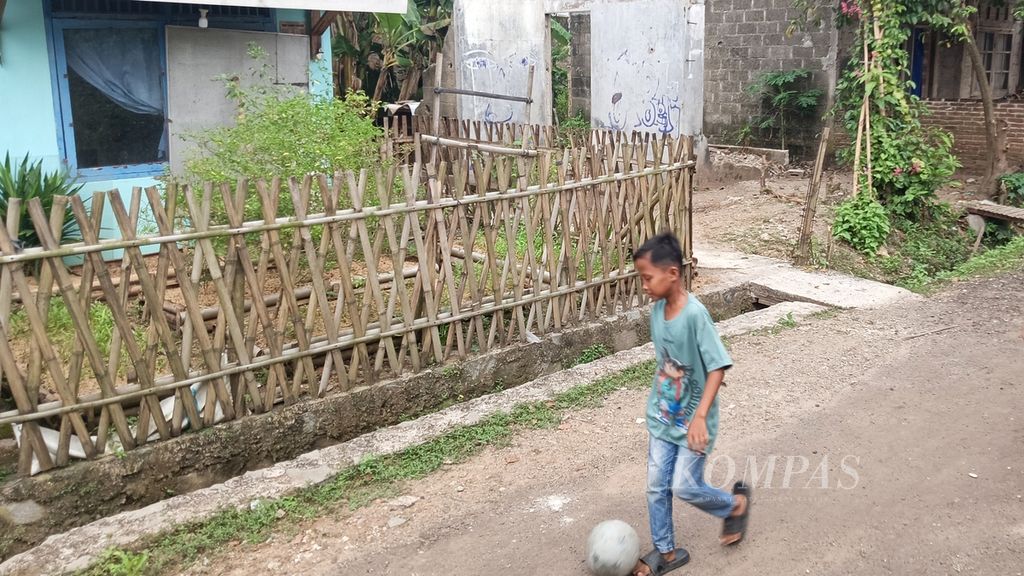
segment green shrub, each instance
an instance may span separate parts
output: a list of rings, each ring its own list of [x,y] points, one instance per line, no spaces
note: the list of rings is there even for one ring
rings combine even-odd
[[[236,182],[239,178],[258,179],[301,177],[311,173],[332,174],[339,170],[357,170],[379,166],[380,129],[373,125],[369,101],[363,93],[350,93],[344,100],[316,98],[303,93],[282,97],[277,94],[255,90],[236,93],[239,109],[236,125],[208,130],[197,137],[203,142],[201,154],[186,162],[187,181],[195,185],[204,182]],[[254,186],[246,198],[246,219],[262,219],[259,197]],[[211,213],[214,221],[225,222],[223,199],[215,193],[211,203]],[[281,194],[278,216],[294,214],[290,194]],[[369,205],[376,196],[376,186],[367,186]],[[314,206],[321,205],[316,200],[319,195],[314,193]]]
[[[1001,176],[1001,182],[1006,191],[1006,202],[1010,205],[1020,207],[1024,207],[1024,172],[1017,172]]]
[[[833,233],[835,237],[844,240],[860,252],[870,255],[874,255],[885,242],[891,232],[891,225],[885,208],[868,193],[862,193],[847,200],[838,206],[833,224]]]
[[[55,196],[73,196],[79,194],[82,187],[67,171],[62,169],[46,173],[42,167],[42,161],[30,162],[28,154],[17,164],[12,165],[9,152],[0,168],[0,222],[6,222],[9,202],[15,198],[21,199],[20,224],[18,239],[24,248],[41,246],[28,210],[29,201],[35,198],[40,199],[44,211],[49,215]],[[80,229],[68,204],[64,218],[64,222],[60,240],[63,243],[81,240]]]
[[[245,204],[245,219],[263,219],[259,197],[253,181],[259,179],[301,177],[314,173],[330,175],[339,170],[373,169],[380,166],[380,147],[383,136],[381,129],[374,125],[373,105],[363,92],[351,92],[343,99],[316,97],[293,87],[273,85],[268,76],[265,51],[257,44],[249,44],[249,54],[254,63],[249,73],[256,79],[254,87],[242,87],[238,76],[223,76],[227,98],[237,105],[235,125],[204,130],[189,136],[199,145],[196,153],[185,163],[185,181],[194,186],[207,182],[233,184],[243,177],[251,181]],[[211,203],[211,220],[214,224],[227,222],[224,205],[219,193],[214,193]],[[295,215],[290,194],[281,193],[277,216]],[[372,181],[367,187],[366,205],[372,205],[376,199],[376,183]],[[323,205],[318,193],[313,193],[309,213],[316,213]],[[186,208],[185,198],[180,198],[179,206]],[[350,204],[345,200],[340,208]]]
[[[810,70],[803,69],[767,72],[763,74],[752,84],[746,88],[746,92],[758,98],[761,106],[761,112],[735,137],[740,140],[749,140],[751,136],[758,135],[761,141],[773,145],[778,142],[781,148],[787,149],[792,143],[795,136],[807,132],[807,125],[817,126],[817,122],[813,117],[820,104],[823,91],[811,85],[812,75]]]

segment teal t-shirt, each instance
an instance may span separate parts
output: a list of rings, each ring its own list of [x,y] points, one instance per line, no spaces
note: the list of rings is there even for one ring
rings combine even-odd
[[[665,300],[656,302],[651,313],[651,335],[656,351],[657,368],[653,380],[646,413],[648,429],[653,436],[682,446],[687,446],[687,433],[690,422],[701,401],[708,373],[731,367],[732,361],[721,340],[709,312],[694,295],[690,294],[684,309],[671,320],[665,320]],[[714,445],[719,423],[718,404],[716,397],[706,418],[709,440],[705,453],[710,453]]]

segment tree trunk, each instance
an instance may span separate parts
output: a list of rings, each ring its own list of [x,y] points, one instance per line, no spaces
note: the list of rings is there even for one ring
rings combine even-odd
[[[422,73],[422,69],[418,64],[414,64],[408,71],[402,86],[399,100],[402,101],[411,99],[415,94],[419,86]]]
[[[387,66],[382,65],[375,88],[372,100],[377,103],[381,100],[391,68]]]
[[[973,29],[964,39],[965,50],[970,58],[975,77],[980,89],[984,112],[984,122],[986,134],[987,151],[984,176],[981,185],[982,191],[987,197],[995,199],[998,195],[999,181],[998,166],[1006,166],[1006,155],[1005,146],[1000,146],[1000,127],[996,121],[993,95],[981,54],[977,46]]]

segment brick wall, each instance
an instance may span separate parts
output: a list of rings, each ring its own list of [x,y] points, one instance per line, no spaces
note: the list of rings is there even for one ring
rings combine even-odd
[[[923,120],[927,124],[940,127],[954,135],[954,150],[966,170],[977,169],[987,153],[984,123],[984,111],[980,101],[968,100],[938,100],[925,102],[932,113]],[[996,103],[997,118],[1007,121],[1008,160],[1012,169],[1024,164],[1024,101],[1016,100]]]
[[[814,84],[824,89],[828,88],[826,66],[834,66],[829,49],[835,39],[830,16],[823,17],[821,26],[787,36],[786,31],[792,18],[796,16],[791,0],[706,0],[704,132],[713,140],[721,142],[723,135],[742,126],[759,111],[758,101],[743,90],[763,73],[787,69],[805,68],[814,72]],[[812,150],[816,150],[816,142],[799,142]]]

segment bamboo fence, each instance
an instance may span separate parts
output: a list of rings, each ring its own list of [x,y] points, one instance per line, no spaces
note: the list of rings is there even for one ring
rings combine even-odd
[[[0,425],[13,425],[20,448],[19,473],[28,474],[169,438],[247,415],[368,385],[522,341],[642,304],[645,298],[629,257],[634,247],[666,228],[688,238],[694,164],[691,140],[634,135],[594,138],[578,147],[564,150],[508,148],[530,128],[506,128],[473,140],[460,123],[418,143],[438,150],[436,163],[392,168],[375,174],[338,173],[298,179],[142,189],[93,195],[90,207],[79,197],[59,198],[47,214],[36,199],[27,205],[43,247],[17,250],[17,218],[0,227],[0,371],[3,393],[14,405],[0,408]],[[68,204],[82,232],[82,242],[61,245],[58,238]],[[100,217],[110,207],[121,238],[100,241]],[[156,231],[142,236],[136,231],[143,215],[155,222]],[[57,308],[70,319],[70,328],[54,329]],[[120,263],[105,263],[104,252],[123,249]],[[73,255],[85,260],[79,265],[67,266]],[[549,136],[536,130],[536,143]]]

